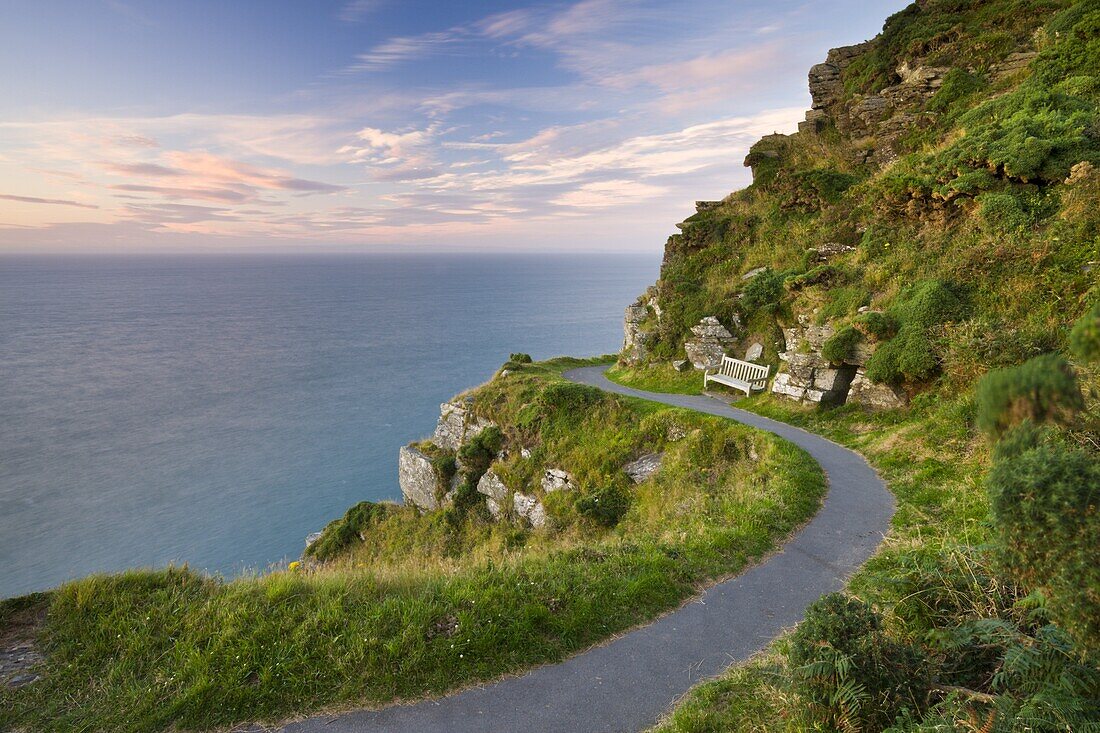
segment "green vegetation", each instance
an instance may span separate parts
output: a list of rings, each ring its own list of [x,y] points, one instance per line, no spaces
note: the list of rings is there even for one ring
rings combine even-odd
[[[807,409],[768,395],[741,400],[739,406],[820,432],[865,454],[899,499],[891,535],[881,551],[851,580],[846,594],[819,601],[796,633],[775,643],[763,656],[694,691],[659,728],[662,733],[718,730],[1095,731],[1100,717],[1100,579],[1095,568],[1095,549],[1100,543],[1100,373],[1100,310],[1095,269],[1100,259],[1100,174],[1100,5],[1090,0],[928,0],[890,17],[881,37],[857,54],[842,73],[841,105],[900,83],[905,73],[939,67],[940,88],[910,109],[909,126],[888,142],[897,160],[877,167],[861,153],[882,146],[874,131],[844,132],[832,118],[819,133],[761,140],[750,154],[755,183],[707,214],[739,223],[733,239],[672,242],[657,290],[664,313],[682,291],[701,304],[737,292],[739,275],[761,265],[783,273],[787,286],[779,299],[739,300],[739,316],[754,335],[808,321],[835,327],[821,354],[834,363],[852,360],[854,349],[874,351],[865,367],[868,378],[901,386],[912,399],[909,409],[874,414],[855,406]],[[857,178],[832,201],[791,206],[800,173],[828,166]],[[1002,70],[1011,53],[1037,51],[1025,68]],[[678,353],[674,338],[652,348],[655,360]],[[657,330],[658,339],[691,325],[677,322]],[[629,370],[614,375],[625,384],[634,377]]]
[[[642,390],[678,394],[700,394],[703,389],[703,373],[693,369],[683,372],[678,372],[668,363],[655,363],[640,368],[628,369],[617,366],[611,367],[606,373],[612,380],[624,385]]]
[[[813,459],[792,445],[729,421],[613,395],[562,380],[561,370],[587,363],[570,359],[524,364],[512,359],[504,372],[469,394],[474,409],[502,427],[483,431],[460,450],[461,487],[452,506],[426,515],[400,505],[360,503],[331,524],[296,568],[226,582],[182,568],[88,577],[32,601],[49,609],[41,643],[48,656],[42,680],[16,691],[0,689],[0,728],[33,731],[149,731],[210,728],[313,711],[327,706],[380,703],[437,693],[556,660],[671,609],[710,579],[735,572],[770,548],[817,509],[825,481]],[[489,521],[474,479],[491,466],[509,487],[535,492],[545,466],[569,469],[577,488],[542,497],[552,522],[539,532],[517,523]],[[622,471],[623,463],[652,450],[665,453],[660,472],[635,486]],[[452,460],[448,453],[434,448],[433,461]]]
[[[1073,369],[1061,355],[1049,354],[1031,359],[1021,365],[992,371],[979,382],[977,390],[977,428],[998,437],[1014,425],[1026,419],[1036,423],[1048,422],[1067,423],[1085,406]]]
[[[892,639],[884,632],[880,615],[868,603],[833,592],[810,605],[805,618],[791,637],[788,652],[795,689],[805,705],[800,713],[810,728],[832,730],[876,730],[888,726],[902,710],[918,710],[927,696],[929,684],[924,678],[924,661],[916,648]]]

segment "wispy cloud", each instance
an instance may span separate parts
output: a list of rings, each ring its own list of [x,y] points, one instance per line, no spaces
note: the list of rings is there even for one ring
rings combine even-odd
[[[67,206],[90,209],[98,209],[98,206],[65,199],[55,199],[16,195],[8,194],[0,194],[0,199],[23,203],[54,205]]]
[[[380,9],[384,3],[384,0],[347,0],[341,7],[337,14],[337,18],[341,21],[347,23],[355,23],[363,21],[366,17]]]

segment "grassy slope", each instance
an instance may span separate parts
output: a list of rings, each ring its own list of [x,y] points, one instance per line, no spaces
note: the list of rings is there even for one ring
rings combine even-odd
[[[680,358],[681,340],[701,315],[739,316],[750,339],[773,344],[800,313],[841,327],[851,322],[868,334],[856,311],[864,304],[912,322],[906,335],[881,338],[900,359],[877,372],[915,397],[910,410],[873,415],[850,406],[834,410],[809,410],[767,395],[739,402],[740,406],[807,427],[862,452],[888,481],[900,504],[884,550],[853,578],[849,589],[877,606],[895,636],[924,644],[941,667],[954,661],[938,650],[965,626],[1005,620],[1017,635],[1008,653],[1038,646],[1030,631],[1043,616],[1040,600],[1018,597],[993,560],[984,479],[991,451],[972,425],[972,387],[982,373],[1064,347],[1066,330],[1100,294],[1095,268],[1100,259],[1100,174],[1100,2],[993,0],[966,3],[932,0],[892,17],[878,43],[844,72],[849,94],[874,92],[886,85],[900,62],[953,67],[942,90],[920,110],[937,115],[901,137],[901,160],[885,170],[851,162],[855,143],[831,129],[785,140],[776,159],[757,157],[756,184],[731,196],[720,209],[694,215],[668,245],[669,256],[658,287],[663,322],[649,324],[655,358]],[[802,720],[780,640],[768,653],[690,694],[659,731],[798,730]],[[993,644],[989,661],[957,660],[998,675],[966,683],[997,695],[996,701],[940,694],[942,715],[928,730],[988,729],[996,702],[998,726],[1010,725],[1019,705],[1005,700],[1045,689],[1013,687]],[[622,383],[680,392],[692,386],[659,362],[611,375]],[[1097,375],[1079,367],[1092,407],[1071,436],[1088,451],[1100,445]],[[1008,77],[993,74],[991,65],[1011,51],[1031,47],[1040,52],[1028,70]],[[947,308],[941,291],[917,307],[903,299],[908,285],[938,282],[954,297]],[[1058,730],[1057,698],[1031,708],[1033,728]],[[830,241],[854,248],[823,267],[805,252]],[[745,285],[739,274],[759,265],[772,270]],[[1090,664],[1084,651],[1067,648],[1060,658]],[[816,183],[823,174],[842,184],[825,191]]]
[[[818,505],[825,481],[811,458],[793,446],[735,423],[566,385],[558,374],[578,360],[560,361],[521,366],[470,393],[480,409],[506,427],[510,482],[537,475],[542,464],[567,466],[578,479],[577,500],[624,480],[618,466],[641,451],[666,450],[666,465],[654,479],[627,491],[630,506],[615,528],[591,521],[567,501],[550,507],[558,528],[545,533],[486,522],[480,505],[421,516],[409,507],[385,507],[378,521],[322,567],[222,582],[180,568],[84,578],[52,592],[43,643],[50,655],[44,680],[17,691],[0,691],[0,729],[150,731],[174,727],[201,729],[349,704],[378,703],[436,693],[561,658],[674,607],[708,579],[736,571],[805,520]],[[516,458],[518,445],[532,448],[531,466]],[[680,427],[685,437],[669,440],[671,426]]]
[[[848,590],[890,611],[894,631],[906,635],[921,634],[930,627],[929,610],[943,602],[940,594],[954,593],[961,604],[985,605],[989,558],[969,551],[988,542],[987,503],[981,478],[989,462],[988,447],[969,430],[973,404],[968,398],[939,402],[926,399],[909,412],[871,413],[852,406],[828,410],[804,408],[767,395],[739,400],[736,406],[806,428],[856,450],[868,458],[899,500],[890,535],[879,553],[852,578]],[[656,729],[662,733],[701,733],[705,731],[776,731],[796,728],[798,702],[791,690],[780,640],[766,653],[718,679],[699,686],[681,702],[668,721]],[[935,577],[945,566],[954,564],[973,574],[973,586],[949,589]]]

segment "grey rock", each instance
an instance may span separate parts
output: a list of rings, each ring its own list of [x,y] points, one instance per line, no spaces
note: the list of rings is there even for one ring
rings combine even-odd
[[[723,356],[736,345],[737,340],[713,315],[701,319],[700,323],[692,327],[693,339],[685,341],[684,348],[688,359],[696,369],[717,369],[720,365]]]
[[[547,468],[544,472],[541,482],[541,488],[546,493],[562,490],[573,490],[575,487],[572,477],[569,473],[561,469],[553,468]]]
[[[766,270],[766,267],[757,267],[743,274],[741,277],[742,280],[749,280],[755,277]]]
[[[308,535],[305,540],[305,545],[307,549],[309,547],[322,537],[323,532],[315,532]]]
[[[684,372],[688,371],[691,367],[690,361],[686,360],[676,360],[671,363],[676,372]]]
[[[537,496],[525,494],[517,491],[513,496],[513,508],[516,516],[526,519],[535,529],[540,528],[546,525],[547,517],[545,508]]]
[[[846,392],[854,376],[854,369],[849,368],[819,368],[814,370],[812,386],[816,389],[822,390],[826,392]]]
[[[646,306],[636,304],[626,307],[624,317],[624,339],[622,349],[622,359],[626,364],[637,365],[644,361],[648,354],[647,344],[650,337],[648,332],[642,327],[648,316],[648,310]]]
[[[757,342],[750,345],[746,351],[744,357],[746,361],[754,362],[760,359],[763,354],[763,345]]]
[[[806,394],[807,388],[799,383],[792,382],[790,373],[781,373],[776,375],[772,385],[772,392],[779,395],[785,396],[797,401],[801,401]]]
[[[430,458],[412,446],[402,446],[399,450],[399,482],[405,503],[416,507],[423,511],[434,511],[440,507],[437,492],[438,485],[437,474]]]
[[[479,480],[476,491],[486,497],[486,506],[494,519],[499,520],[503,517],[503,507],[507,505],[508,496],[511,492],[495,472],[490,468]]]
[[[887,384],[876,384],[868,379],[863,369],[858,369],[851,384],[847,399],[850,402],[864,405],[873,409],[894,409],[904,407],[907,403],[907,398],[903,392]]]
[[[665,453],[651,453],[642,456],[635,460],[630,462],[623,466],[623,470],[628,474],[634,483],[638,484],[643,482],[656,473],[661,467]]]
[[[463,403],[455,402],[442,403],[440,407],[440,417],[432,437],[432,442],[436,445],[447,450],[456,451],[483,430],[494,425],[492,421],[475,415],[470,408],[471,399],[467,398]]]

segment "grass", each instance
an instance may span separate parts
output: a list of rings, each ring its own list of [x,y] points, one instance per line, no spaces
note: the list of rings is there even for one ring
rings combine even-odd
[[[607,370],[607,377],[620,384],[640,390],[678,394],[700,394],[703,389],[703,373],[692,368],[685,372],[679,372],[666,362],[657,362],[636,368],[627,368],[620,366],[613,366]]]
[[[422,515],[410,508],[394,507],[371,517],[369,528],[327,562],[225,582],[182,568],[93,576],[64,585],[50,594],[41,645],[47,656],[44,680],[15,691],[0,690],[0,728],[33,731],[146,731],[217,728],[252,720],[274,721],[291,715],[433,695],[561,659],[675,607],[711,579],[733,573],[768,550],[815,511],[824,490],[824,477],[810,457],[789,443],[729,421],[582,388],[561,379],[563,369],[591,362],[559,360],[538,364],[508,364],[509,372],[470,392],[476,410],[501,425],[508,457],[493,464],[510,487],[531,491],[544,466],[561,466],[572,472],[578,488],[545,498],[554,526],[545,532],[488,520],[478,504]],[[618,523],[608,528],[579,509],[585,497],[603,496],[608,487],[619,487],[628,501]],[[635,455],[656,450],[666,454],[660,473],[636,487],[623,476],[620,466]]]
[[[868,458],[899,501],[891,530],[879,552],[849,581],[848,591],[884,609],[891,632],[907,638],[931,628],[948,586],[946,566],[958,562],[974,580],[970,587],[952,588],[955,603],[973,612],[990,612],[989,588],[982,585],[982,575],[976,568],[987,559],[976,560],[970,548],[983,546],[990,538],[982,476],[988,465],[989,455],[984,442],[974,438],[970,427],[972,408],[969,398],[919,401],[911,412],[871,413],[854,406],[829,409],[803,407],[768,395],[758,395],[739,401],[738,407],[809,429],[856,450]],[[661,733],[699,733],[715,731],[777,731],[799,730],[800,703],[793,691],[781,637],[755,659],[693,689],[654,731]]]

